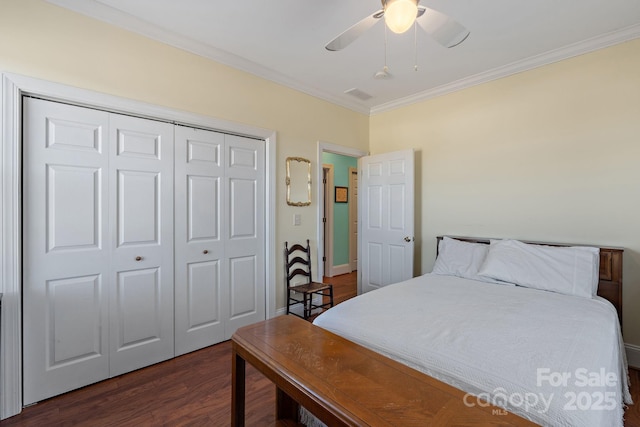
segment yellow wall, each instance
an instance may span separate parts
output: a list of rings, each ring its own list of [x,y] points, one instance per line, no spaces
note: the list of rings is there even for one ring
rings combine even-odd
[[[284,306],[283,261],[282,249],[285,240],[316,239],[316,206],[304,207],[288,207],[285,202],[285,157],[300,156],[313,160],[313,173],[315,177],[317,144],[318,140],[364,150],[368,147],[368,117],[319,99],[203,58],[49,4],[41,0],[0,0],[0,71],[15,73],[185,111],[277,131],[277,217],[276,221],[277,267],[277,307]],[[292,226],[294,213],[302,213],[302,226]]]
[[[626,343],[640,343],[640,186],[640,39],[371,117],[369,147],[372,154],[411,147],[416,150],[416,211],[418,262],[422,273],[431,271],[435,255],[435,236],[445,234],[485,237],[508,237],[542,241],[582,243],[624,247],[623,325]]]

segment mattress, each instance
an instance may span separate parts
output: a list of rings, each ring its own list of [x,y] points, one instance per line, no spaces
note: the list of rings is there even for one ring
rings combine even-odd
[[[624,403],[630,404],[626,361],[616,309],[607,301],[598,297],[591,299],[514,286],[506,286],[449,276],[427,274],[422,276],[373,291],[341,303],[316,318],[314,324],[360,344],[469,393],[464,403],[470,406],[483,404],[487,401],[539,424],[558,426],[623,426]]]

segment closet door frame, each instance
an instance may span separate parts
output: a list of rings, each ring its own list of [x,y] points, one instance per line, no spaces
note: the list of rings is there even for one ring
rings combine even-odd
[[[0,167],[0,263],[0,291],[3,295],[0,328],[0,420],[20,413],[22,408],[22,315],[21,311],[22,299],[22,244],[21,240],[22,222],[21,194],[22,188],[22,97],[27,95],[122,113],[136,115],[168,122],[244,135],[265,141],[265,189],[266,211],[265,219],[266,319],[276,316],[276,274],[275,270],[276,238],[275,234],[276,166],[276,131],[245,125],[141,102],[11,73],[3,73],[0,109],[1,130]]]

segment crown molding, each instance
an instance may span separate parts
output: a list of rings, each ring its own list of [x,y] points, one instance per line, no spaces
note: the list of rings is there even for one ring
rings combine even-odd
[[[453,92],[529,70],[563,60],[632,40],[640,37],[640,23],[622,29],[576,43],[535,56],[471,76],[390,102],[370,108],[370,115],[375,115],[393,110]]]
[[[369,115],[370,111],[369,107],[337,97],[303,83],[294,78],[288,76],[224,50],[216,48],[170,31],[94,0],[46,0],[47,2],[141,35],[182,50],[210,59],[214,61],[287,87],[362,114]]]
[[[296,79],[285,75],[234,54],[174,33],[99,2],[99,0],[45,0],[50,3],[147,37],[182,50],[192,53],[270,81],[356,112],[370,116],[390,111],[450,93],[570,58],[638,38],[640,38],[640,24],[631,26],[518,61],[405,97],[369,108],[360,103],[332,95],[326,92],[303,83]]]

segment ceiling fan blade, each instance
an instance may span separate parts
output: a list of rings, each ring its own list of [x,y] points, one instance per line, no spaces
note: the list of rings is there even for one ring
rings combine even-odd
[[[377,23],[383,15],[383,10],[380,10],[365,18],[348,29],[327,44],[325,48],[330,51],[338,51],[346,47],[354,41],[367,30]]]
[[[437,11],[420,5],[417,20],[421,27],[439,43],[445,47],[450,48],[454,47],[460,44],[469,36],[470,32],[466,28],[456,21],[443,13]],[[421,9],[425,9],[421,13]]]

